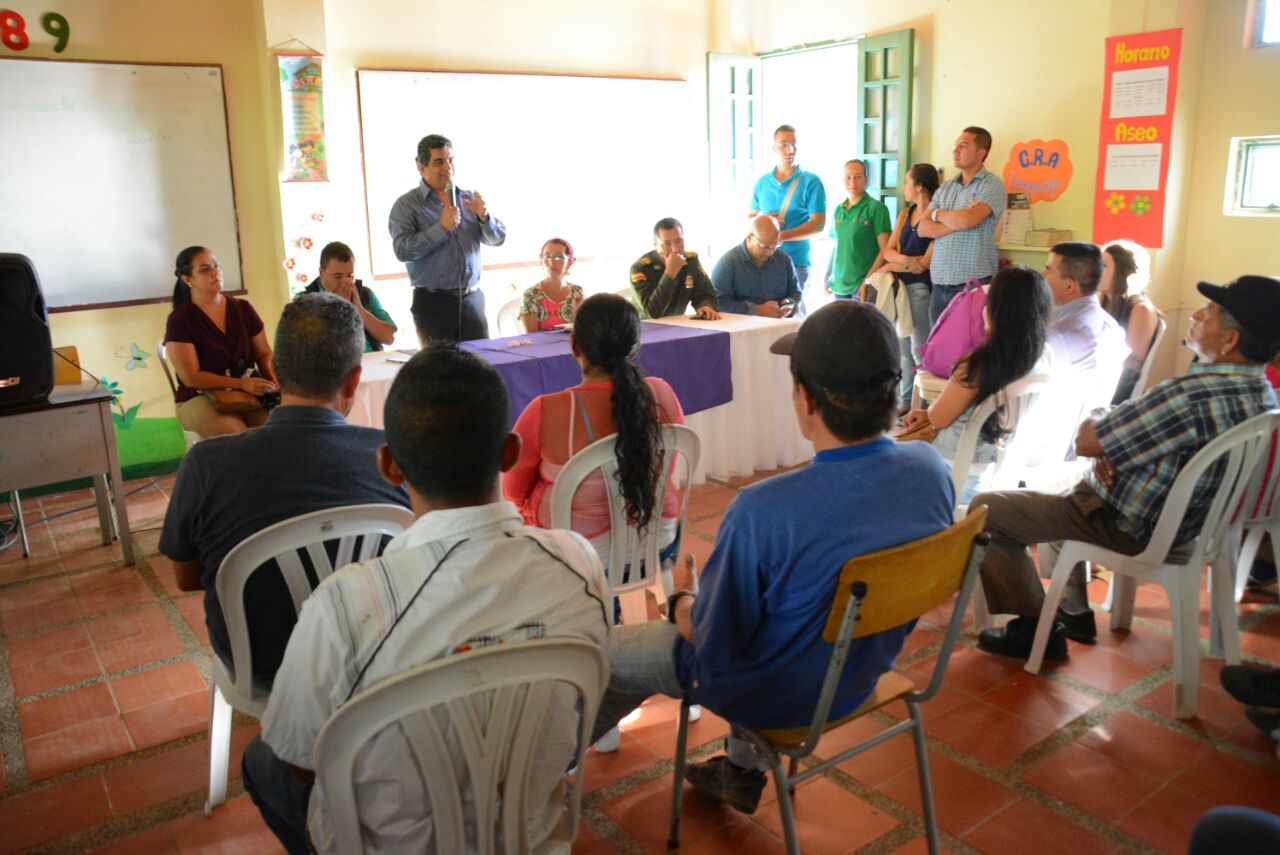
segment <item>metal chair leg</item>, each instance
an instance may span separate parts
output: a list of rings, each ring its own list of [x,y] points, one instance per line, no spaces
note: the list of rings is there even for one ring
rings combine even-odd
[[[9,500],[12,513],[16,526],[19,540],[22,552],[24,558],[30,558],[29,544],[18,490],[12,490],[9,495]]]
[[[672,805],[668,840],[667,845],[669,849],[679,848],[679,828],[682,805],[684,771],[685,773],[689,709],[689,704],[686,700],[681,703],[674,763],[673,778]]]
[[[783,765],[781,757],[775,752],[770,751],[779,809],[788,855],[801,855],[795,823],[793,804],[791,799],[792,785]]]
[[[938,833],[935,807],[932,790],[923,723],[918,706],[907,701],[907,705],[913,724],[912,732],[917,762],[917,767],[922,803],[922,815],[925,827],[929,855],[938,855]]]

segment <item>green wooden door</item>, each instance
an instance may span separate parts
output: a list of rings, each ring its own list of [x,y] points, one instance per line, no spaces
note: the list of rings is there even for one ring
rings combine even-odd
[[[859,157],[867,161],[869,190],[884,202],[889,209],[891,218],[895,218],[902,205],[902,182],[911,165],[911,131],[914,29],[908,29],[862,39],[859,43],[857,121],[859,132]]]

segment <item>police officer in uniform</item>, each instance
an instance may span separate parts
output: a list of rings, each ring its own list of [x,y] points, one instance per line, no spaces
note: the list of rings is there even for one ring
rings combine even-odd
[[[656,223],[654,229],[654,250],[640,257],[630,268],[630,281],[636,293],[643,317],[650,318],[685,314],[687,306],[692,303],[698,316],[712,320],[721,318],[716,309],[716,297],[713,286],[696,253],[685,251],[682,225],[673,218],[663,218]]]

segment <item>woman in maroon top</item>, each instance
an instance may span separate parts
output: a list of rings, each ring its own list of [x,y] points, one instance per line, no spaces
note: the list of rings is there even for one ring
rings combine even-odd
[[[202,392],[211,389],[236,389],[258,396],[278,390],[269,346],[261,319],[248,301],[222,294],[223,276],[216,258],[210,250],[196,246],[184,249],[176,258],[173,309],[167,320],[165,336],[166,353],[179,379],[176,393],[177,417],[183,428],[204,437],[237,433],[266,422],[267,410],[259,409],[244,413],[220,413]],[[261,376],[246,376],[255,366]]]

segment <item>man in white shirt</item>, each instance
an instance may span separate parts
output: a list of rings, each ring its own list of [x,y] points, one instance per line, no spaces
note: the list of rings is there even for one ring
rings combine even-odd
[[[291,853],[307,853],[308,836],[319,853],[335,851],[325,793],[313,788],[316,738],[331,715],[354,695],[423,663],[487,645],[556,636],[606,643],[609,625],[606,586],[595,550],[576,533],[526,528],[516,507],[501,499],[498,476],[519,457],[519,438],[508,432],[508,402],[504,384],[493,368],[470,352],[439,346],[420,352],[402,368],[389,394],[385,412],[387,444],[378,449],[379,468],[389,482],[406,486],[417,522],[389,544],[382,558],[342,568],[321,584],[303,605],[262,720],[262,735],[247,747],[243,763],[245,785],[268,825]],[[390,726],[370,742],[355,770],[357,802],[365,846],[380,852],[435,852],[429,797],[398,726]],[[529,791],[528,826],[534,846],[547,838],[562,810],[559,785],[575,751],[577,732],[576,692],[562,686],[537,741],[538,753]]]

